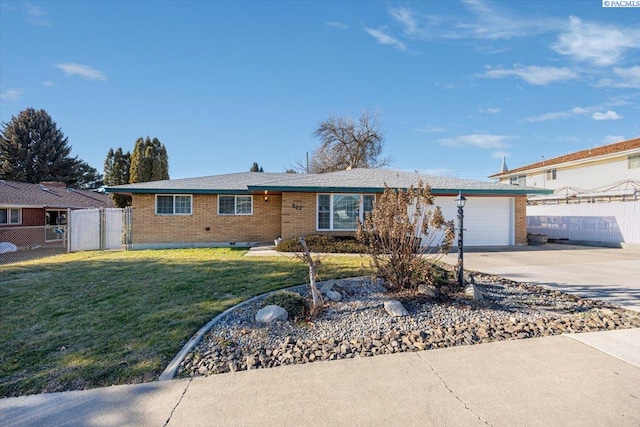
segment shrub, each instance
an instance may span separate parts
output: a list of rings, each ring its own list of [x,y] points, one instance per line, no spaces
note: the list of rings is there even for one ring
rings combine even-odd
[[[287,310],[290,318],[295,319],[302,319],[308,316],[309,312],[309,306],[307,300],[301,295],[297,293],[289,291],[278,291],[269,295],[263,300],[262,307],[270,305],[277,305]]]
[[[338,236],[316,235],[306,235],[305,240],[311,252],[318,253],[366,253],[366,246],[358,242],[354,236]],[[304,252],[298,237],[283,240],[277,247],[276,250],[282,252]]]
[[[438,283],[437,276],[441,274],[425,256],[431,254],[433,259],[445,253],[450,249],[454,235],[453,221],[445,221],[439,207],[431,208],[435,202],[429,186],[419,182],[417,187],[395,190],[385,186],[383,194],[376,201],[372,212],[366,215],[364,222],[358,222],[356,234],[357,240],[366,246],[367,252],[372,258],[372,265],[378,277],[384,279],[386,287],[393,290],[406,289],[416,289],[419,283]]]

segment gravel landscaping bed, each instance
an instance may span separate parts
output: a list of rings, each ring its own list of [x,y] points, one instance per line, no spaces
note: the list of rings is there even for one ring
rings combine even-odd
[[[640,317],[638,313],[605,303],[546,289],[536,285],[516,282],[493,276],[478,274],[474,279],[485,300],[477,302],[462,293],[434,299],[421,296],[386,293],[382,283],[368,278],[355,278],[336,281],[336,285],[345,298],[339,302],[326,301],[326,307],[320,316],[308,322],[277,321],[268,326],[255,321],[254,316],[261,306],[261,298],[232,311],[215,324],[196,347],[182,362],[177,375],[183,377],[208,375],[250,369],[359,357],[365,357],[407,351],[427,350],[462,345],[471,345],[501,340],[520,339],[553,335],[569,332],[585,332],[640,327]],[[403,317],[391,317],[382,306],[389,299],[399,299],[411,315]],[[299,292],[305,292],[308,287],[298,287]]]

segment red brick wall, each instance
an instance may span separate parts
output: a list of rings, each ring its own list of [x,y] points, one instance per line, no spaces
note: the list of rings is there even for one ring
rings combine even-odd
[[[21,224],[0,224],[0,227],[12,227],[16,226],[20,227],[29,226],[41,226],[45,225],[45,210],[41,208],[21,208]]]

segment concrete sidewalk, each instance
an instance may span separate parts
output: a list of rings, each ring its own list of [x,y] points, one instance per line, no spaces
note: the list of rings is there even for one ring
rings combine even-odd
[[[600,333],[595,343],[587,345],[567,335],[443,349],[249,371],[198,378],[4,399],[0,399],[0,425],[7,427],[28,426],[254,426],[346,425],[353,426],[395,425],[480,426],[605,425],[640,426],[640,366],[629,363],[591,346],[596,346],[609,353],[607,336],[615,336],[614,341],[624,341],[622,355],[635,352],[640,346],[640,329]],[[595,334],[582,334],[585,338]]]

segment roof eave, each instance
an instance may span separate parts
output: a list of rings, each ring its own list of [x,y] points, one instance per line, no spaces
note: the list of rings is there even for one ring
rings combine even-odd
[[[115,187],[105,187],[105,193],[122,194],[250,194],[250,191],[246,189],[174,189],[153,189],[137,188],[119,189]]]
[[[539,162],[532,165],[512,170],[512,171],[503,172],[489,176],[488,178],[496,178],[500,179],[517,176],[523,174],[528,174],[542,172],[551,169],[562,167],[569,167],[587,163],[589,163],[611,159],[619,157],[624,157],[640,153],[640,148],[632,148],[634,149],[624,150],[592,157],[587,157],[580,159],[562,162],[553,163],[553,159],[549,159],[547,164],[538,165]]]

